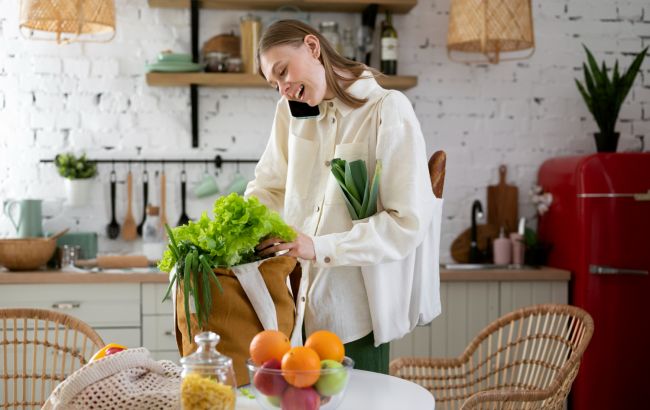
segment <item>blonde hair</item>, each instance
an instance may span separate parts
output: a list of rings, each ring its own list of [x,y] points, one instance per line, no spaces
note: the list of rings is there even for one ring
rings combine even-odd
[[[361,78],[364,71],[369,70],[374,76],[378,74],[376,70],[368,67],[362,63],[350,60],[341,56],[323,36],[315,29],[309,25],[297,20],[279,20],[268,27],[260,39],[257,57],[259,62],[260,55],[276,46],[287,45],[298,47],[304,43],[305,36],[312,35],[318,38],[320,45],[320,55],[319,59],[325,68],[326,85],[334,94],[338,98],[347,105],[356,108],[362,106],[368,100],[354,97],[339,84],[339,80],[350,80],[336,72],[335,68],[352,74],[355,80]],[[264,77],[260,67],[259,74]]]

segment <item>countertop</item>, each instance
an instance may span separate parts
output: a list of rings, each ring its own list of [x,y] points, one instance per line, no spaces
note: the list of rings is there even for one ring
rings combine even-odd
[[[37,271],[11,272],[0,270],[0,284],[21,284],[44,283],[54,284],[59,283],[167,283],[169,276],[165,273],[142,273],[120,272],[84,273],[69,273],[43,270]],[[476,270],[458,270],[440,269],[440,277],[442,282],[466,281],[569,281],[571,276],[570,271],[547,267],[542,267],[538,269],[498,269]]]

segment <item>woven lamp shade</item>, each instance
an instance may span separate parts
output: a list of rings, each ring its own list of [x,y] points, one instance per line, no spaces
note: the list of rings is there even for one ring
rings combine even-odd
[[[457,60],[454,52],[481,53],[486,57],[487,62],[498,63],[500,59],[503,61],[527,58],[533,54],[535,46],[533,28],[531,0],[452,0],[449,17],[449,25],[447,41],[447,48],[450,59],[455,61],[472,62],[486,62],[485,58],[479,61]],[[499,55],[504,52],[521,52],[530,48],[530,52],[522,56],[502,59]]]
[[[28,38],[42,40],[54,40],[58,43],[81,42],[102,42],[111,40],[115,34],[115,8],[113,0],[22,0],[21,4],[19,25],[21,32]],[[35,31],[44,32],[37,35]]]

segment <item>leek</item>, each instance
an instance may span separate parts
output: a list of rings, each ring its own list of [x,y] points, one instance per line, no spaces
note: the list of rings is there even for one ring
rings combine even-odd
[[[381,161],[377,161],[372,181],[369,181],[365,161],[361,160],[357,160],[349,162],[340,158],[336,158],[331,161],[331,170],[332,174],[341,188],[344,199],[352,220],[357,220],[366,218],[375,214],[377,210],[377,201],[380,177],[382,168]]]

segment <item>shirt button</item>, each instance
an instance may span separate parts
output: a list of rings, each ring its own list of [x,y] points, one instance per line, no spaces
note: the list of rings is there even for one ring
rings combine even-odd
[[[302,298],[301,296],[301,301],[304,302],[305,302],[306,298],[303,296]]]
[[[324,258],[324,262],[326,263],[330,263],[331,262],[331,258],[328,256]]]
[[[331,163],[329,160],[326,160],[324,163],[324,164],[326,167],[330,167]]]

